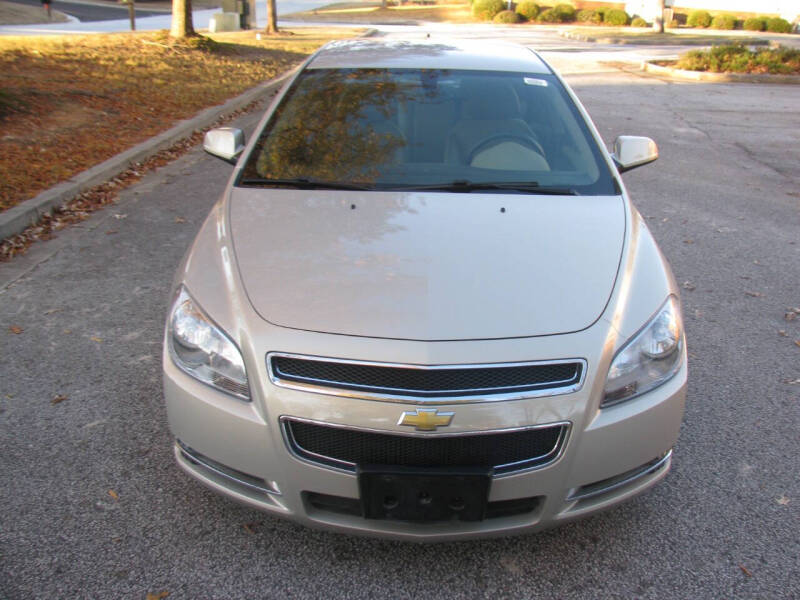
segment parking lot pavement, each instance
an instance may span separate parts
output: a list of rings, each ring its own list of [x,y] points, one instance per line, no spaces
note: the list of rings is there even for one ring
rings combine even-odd
[[[536,535],[447,545],[419,546],[355,538],[304,529],[225,500],[189,480],[174,466],[161,393],[159,357],[168,290],[174,269],[223,186],[231,167],[196,150],[123,192],[120,202],[15,261],[14,268],[27,273],[0,293],[0,432],[2,436],[0,508],[0,596],[6,598],[138,598],[169,591],[169,599],[282,597],[415,598],[537,597],[550,598],[796,598],[800,571],[800,488],[798,477],[800,409],[800,319],[786,320],[787,307],[800,307],[800,157],[797,88],[791,86],[669,83],[626,73],[577,71],[570,80],[608,142],[621,133],[653,136],[661,146],[660,160],[624,176],[630,192],[673,266],[682,291],[690,356],[690,397],[671,475],[651,492],[607,513]]]

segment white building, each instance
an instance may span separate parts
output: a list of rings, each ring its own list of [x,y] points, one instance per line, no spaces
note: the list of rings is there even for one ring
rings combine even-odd
[[[675,7],[681,9],[692,10],[703,9],[713,14],[715,11],[724,12],[765,15],[779,15],[791,23],[798,19],[800,15],[800,0],[760,0],[756,2],[752,0],[666,0],[666,8]],[[632,15],[638,15],[648,21],[652,21],[659,9],[659,0],[634,0],[625,3],[625,11]]]

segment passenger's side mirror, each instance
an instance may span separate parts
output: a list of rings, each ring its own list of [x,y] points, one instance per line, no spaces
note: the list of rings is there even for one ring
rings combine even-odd
[[[619,136],[615,141],[612,157],[620,173],[622,173],[654,161],[658,158],[658,149],[655,142],[651,139],[647,137],[633,136]]]
[[[236,165],[236,163],[245,146],[245,137],[243,131],[240,129],[228,127],[223,127],[210,130],[205,134],[203,147],[206,152]]]

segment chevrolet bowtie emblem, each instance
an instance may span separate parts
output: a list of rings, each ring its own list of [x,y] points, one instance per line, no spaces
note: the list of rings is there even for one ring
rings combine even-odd
[[[409,411],[402,413],[397,425],[413,426],[419,431],[434,431],[439,427],[448,426],[452,421],[454,414],[453,412],[443,412],[439,413],[437,409],[417,409],[412,412]]]

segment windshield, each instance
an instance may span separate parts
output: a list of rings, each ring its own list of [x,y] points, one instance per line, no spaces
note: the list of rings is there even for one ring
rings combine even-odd
[[[295,186],[374,190],[419,189],[446,189],[454,191],[499,190],[506,192],[613,195],[615,185],[600,152],[579,112],[559,81],[552,75],[497,72],[423,69],[321,69],[304,71],[295,81],[260,136],[243,169],[237,185],[287,187]]]

